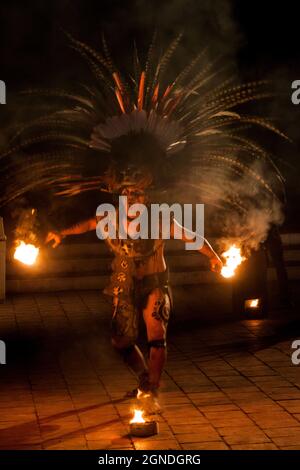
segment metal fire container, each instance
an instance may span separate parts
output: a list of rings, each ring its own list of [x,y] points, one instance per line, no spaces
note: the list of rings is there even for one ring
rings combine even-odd
[[[158,423],[154,421],[146,421],[143,423],[130,423],[130,435],[138,437],[149,437],[158,434],[159,430]]]
[[[265,247],[262,244],[259,250],[253,252],[248,259],[244,261],[236,271],[236,274],[233,281],[233,306],[235,313],[236,313],[243,317],[252,318],[262,318],[267,316],[268,310],[267,277],[267,255]]]

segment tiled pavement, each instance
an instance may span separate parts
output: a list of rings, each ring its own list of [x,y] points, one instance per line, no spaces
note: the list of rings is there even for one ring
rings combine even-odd
[[[111,348],[109,340],[109,321],[110,309],[100,293],[93,291],[68,293],[13,296],[0,306],[0,338],[7,342],[7,365],[0,366],[0,448],[9,449],[300,449],[300,367],[291,364],[291,341],[300,337],[299,323],[295,322],[288,327],[275,320],[250,320],[205,326],[201,323],[176,327],[176,322],[170,325],[168,359],[163,378],[162,391],[163,415],[159,418],[160,432],[157,436],[145,439],[129,438],[127,425],[130,414],[130,403],[123,398],[125,392],[136,385],[134,378]]]

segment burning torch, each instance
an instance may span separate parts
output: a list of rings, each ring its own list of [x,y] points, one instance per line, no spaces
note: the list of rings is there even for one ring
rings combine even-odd
[[[16,240],[15,243],[15,248],[13,256],[15,260],[17,260],[26,265],[31,266],[35,264],[37,260],[39,253],[39,249],[37,239],[34,228],[36,225],[37,210],[33,208],[34,209],[22,209],[20,214],[16,230],[15,231]]]
[[[246,258],[241,254],[241,248],[236,246],[234,243],[228,250],[222,253],[222,257],[226,260],[221,270],[221,275],[226,278],[230,278],[234,275],[237,268]]]

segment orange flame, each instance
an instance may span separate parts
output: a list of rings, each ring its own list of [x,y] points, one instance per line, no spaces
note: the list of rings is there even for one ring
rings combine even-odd
[[[138,409],[135,409],[134,411],[134,415],[130,422],[130,424],[137,423],[145,423],[145,419],[143,417],[143,411]]]
[[[251,300],[250,301],[250,307],[253,308],[257,308],[259,303],[259,299],[253,299]]]
[[[224,257],[226,261],[225,265],[222,268],[221,273],[223,277],[228,278],[232,277],[235,273],[236,268],[246,259],[241,255],[241,249],[236,246],[237,245],[232,245],[229,249],[222,254],[222,257]]]
[[[39,248],[38,248],[31,244],[27,244],[23,241],[20,241],[15,251],[14,255],[14,259],[15,259],[27,265],[33,265],[36,261],[37,257],[39,253]]]

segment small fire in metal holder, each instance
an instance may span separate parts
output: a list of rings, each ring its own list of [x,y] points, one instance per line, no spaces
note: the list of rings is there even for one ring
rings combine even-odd
[[[15,259],[26,265],[31,266],[35,264],[38,256],[39,254],[39,248],[35,246],[32,244],[28,244],[23,241],[18,241],[17,244],[14,254],[14,259]]]
[[[244,306],[245,308],[245,313],[249,315],[250,316],[260,316],[262,312],[262,301],[260,298],[257,298],[253,299],[249,299],[245,300]]]
[[[152,421],[145,420],[143,416],[143,411],[138,409],[134,409],[134,415],[130,422],[130,435],[137,437],[149,437],[158,434],[159,428],[158,429],[158,424],[157,422],[152,420]]]

